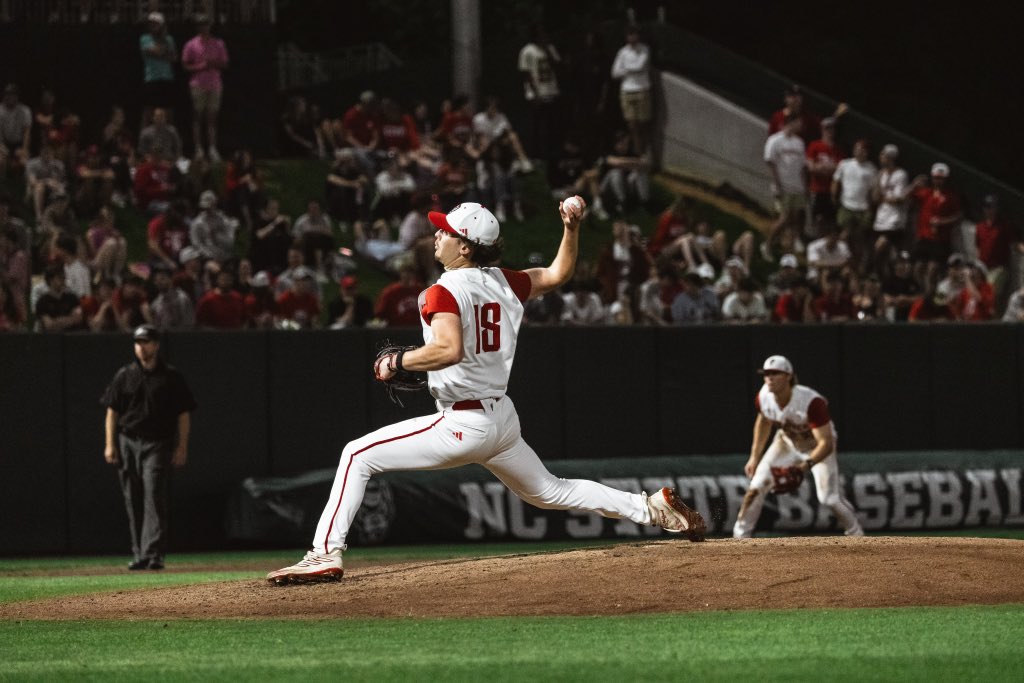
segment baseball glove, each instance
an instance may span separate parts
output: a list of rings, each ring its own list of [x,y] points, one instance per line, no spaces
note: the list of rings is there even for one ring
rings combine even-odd
[[[397,393],[399,391],[416,391],[427,387],[427,376],[425,372],[410,371],[403,368],[401,362],[401,358],[404,353],[418,347],[392,344],[386,340],[378,352],[373,366],[376,379],[384,383],[389,397],[394,403],[401,407],[405,407]],[[394,373],[390,378],[386,379],[381,378],[380,369],[383,363],[388,363],[387,367]]]
[[[773,479],[773,486],[772,491],[777,494],[784,493],[790,493],[796,490],[801,484],[804,478],[804,470],[800,467],[795,465],[784,467],[771,467],[771,472]]]

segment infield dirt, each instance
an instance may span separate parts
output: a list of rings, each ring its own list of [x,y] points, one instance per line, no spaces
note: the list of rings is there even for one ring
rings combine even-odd
[[[449,617],[553,615],[593,615],[747,609],[881,607],[1024,603],[1024,542],[1004,539],[867,537],[801,537],[691,543],[681,540],[643,542],[577,550],[472,559],[349,567],[340,583],[274,587],[259,579],[153,589],[125,591],[0,605],[1,619],[322,618],[351,617]]]

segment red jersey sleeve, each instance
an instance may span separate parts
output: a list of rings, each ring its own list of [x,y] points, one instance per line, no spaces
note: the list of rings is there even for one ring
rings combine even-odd
[[[502,268],[502,272],[517,298],[524,304],[528,298],[532,290],[532,283],[529,275],[522,271],[509,270]]]
[[[827,402],[823,397],[819,397],[812,400],[808,407],[808,423],[812,429],[823,426],[827,424],[831,421]]]
[[[147,235],[149,239],[156,240],[160,238],[164,223],[164,217],[162,214],[153,218],[147,225]]]
[[[760,398],[760,393],[756,393],[758,394],[755,394],[755,407],[758,413],[761,413]]]
[[[456,315],[460,315],[460,311],[457,302],[451,293],[443,286],[435,284],[426,290],[424,294],[424,302],[421,308],[421,315],[424,321],[428,324],[430,323],[433,315],[441,312],[452,313]]]

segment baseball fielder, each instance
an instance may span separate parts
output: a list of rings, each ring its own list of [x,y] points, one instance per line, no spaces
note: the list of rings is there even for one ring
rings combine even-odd
[[[525,302],[562,286],[572,275],[577,257],[579,228],[585,203],[575,196],[558,205],[564,228],[560,248],[549,267],[517,271],[483,265],[498,260],[502,247],[498,222],[489,210],[476,203],[463,203],[447,214],[431,212],[429,218],[436,228],[433,255],[445,270],[438,282],[419,295],[424,346],[378,358],[374,369],[378,379],[387,382],[398,370],[425,371],[438,412],[390,425],[349,443],[343,450],[336,478],[313,539],[313,547],[298,564],[269,573],[266,579],[275,585],[340,579],[343,573],[342,552],[346,547],[346,538],[370,476],[385,471],[443,469],[474,463],[484,466],[523,500],[541,508],[591,511],[610,518],[626,518],[641,524],[659,525],[672,532],[686,531],[692,540],[702,540],[705,525],[699,514],[685,506],[672,489],[664,488],[652,495],[627,493],[591,481],[562,479],[550,474],[520,433],[520,422],[513,402],[505,393],[512,365]]]
[[[790,361],[783,356],[773,355],[766,359],[760,372],[764,377],[764,384],[755,398],[758,411],[753,430],[753,440],[750,457],[743,470],[751,481],[742,503],[733,531],[734,538],[749,538],[752,534],[762,509],[765,496],[775,485],[772,468],[798,467],[802,473],[812,472],[819,502],[832,510],[847,535],[860,537],[864,534],[853,507],[841,494],[836,451],[837,434],[829,413],[827,400],[812,388],[799,384]],[[779,427],[768,450],[764,451],[773,427]]]

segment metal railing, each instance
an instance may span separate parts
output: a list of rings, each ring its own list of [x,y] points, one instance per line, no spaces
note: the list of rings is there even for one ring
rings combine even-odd
[[[0,23],[63,24],[91,24],[102,25],[143,23],[150,12],[157,11],[163,13],[168,23],[177,24],[190,22],[194,15],[201,13],[206,14],[219,24],[276,24],[276,0],[0,0]]]
[[[372,43],[339,49],[324,53],[309,53],[301,50],[293,44],[288,43],[279,47],[277,55],[278,87],[283,91],[342,81],[354,77],[401,67],[404,63],[383,43]]]

